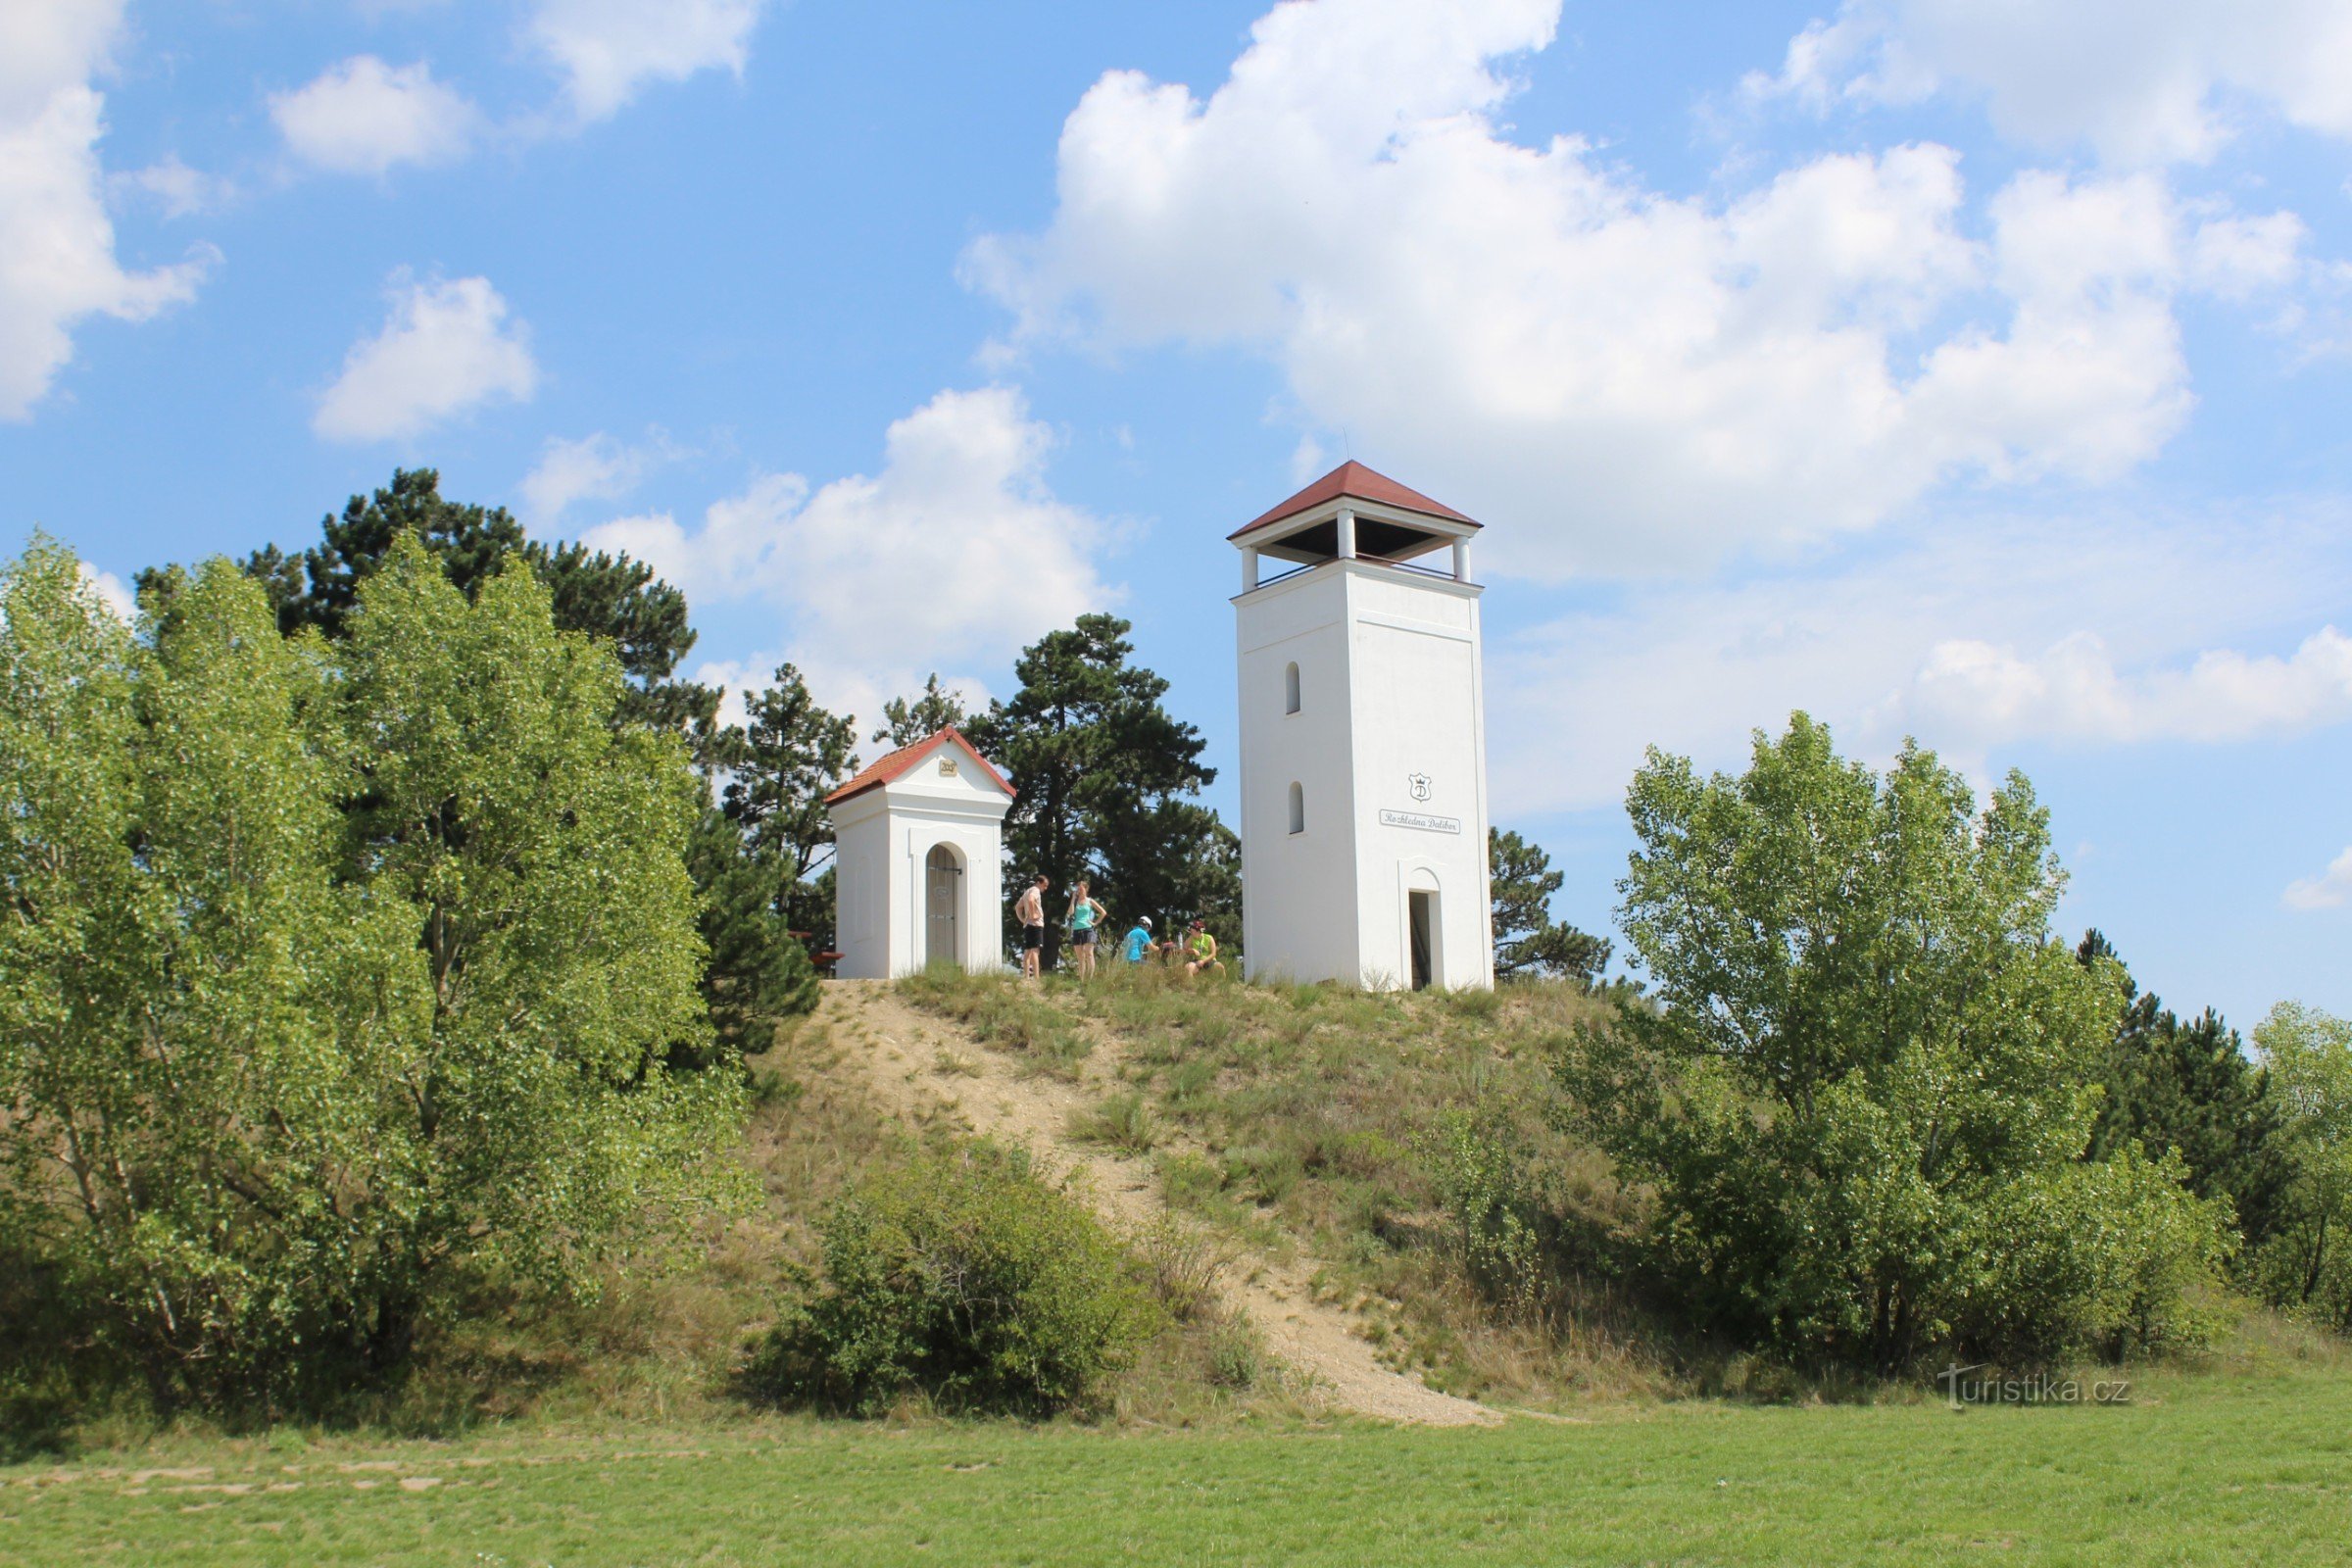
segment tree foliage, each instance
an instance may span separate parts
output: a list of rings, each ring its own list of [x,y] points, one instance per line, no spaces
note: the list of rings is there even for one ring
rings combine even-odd
[[[170,1393],[271,1396],[397,1369],[444,1283],[492,1271],[584,1292],[602,1263],[672,1233],[682,1219],[730,1189],[724,1152],[741,1106],[728,1077],[672,1078],[662,1062],[703,1033],[692,894],[680,858],[697,789],[677,739],[607,724],[624,677],[608,650],[553,625],[548,590],[528,570],[497,573],[467,602],[419,542],[401,541],[357,590],[340,642],[278,636],[265,592],[225,561],[161,582],[137,636],[86,592],[69,552],[38,542],[0,584],[0,1227]]]
[[[321,518],[319,543],[290,553],[270,545],[247,558],[243,568],[267,587],[280,629],[290,635],[315,626],[332,640],[343,636],[367,579],[381,567],[399,538],[413,535],[440,562],[450,581],[469,598],[501,571],[511,556],[522,558],[549,588],[557,626],[608,639],[627,678],[615,710],[624,718],[689,734],[699,750],[718,742],[717,689],[675,678],[675,669],[696,642],[684,595],[641,562],[569,543],[552,546],[532,541],[507,510],[450,501],[441,496],[437,470],[396,469],[389,486],[350,499],[341,514]],[[142,573],[143,591],[162,579],[163,572]]]
[[[370,496],[351,496],[341,514],[322,517],[318,543],[291,553],[270,545],[247,558],[242,569],[266,586],[279,629],[291,637],[311,629],[335,642],[347,637],[367,585],[403,537],[419,541],[455,588],[471,600],[513,561],[522,561],[548,589],[555,626],[603,640],[625,672],[609,721],[685,735],[706,773],[758,762],[742,730],[718,723],[719,689],[675,678],[675,670],[696,641],[684,596],[644,563],[567,542],[551,546],[530,539],[508,511],[445,499],[435,469],[402,469]],[[728,1045],[760,1045],[748,1005],[804,1010],[814,1004],[807,951],[788,928],[831,927],[830,901],[782,878],[772,854],[751,846],[732,849],[706,832],[691,858],[708,956],[701,983]],[[141,595],[164,611],[175,577],[167,567],[140,574]],[[747,891],[762,875],[775,880],[774,918]]]
[[[1619,914],[1636,960],[1655,980],[1655,1004],[1623,1007],[1618,1024],[1562,1056],[1573,1110],[1636,1179],[1654,1185],[1660,1213],[1643,1260],[1711,1329],[1891,1369],[1935,1348],[2018,1356],[2195,1336],[2194,1296],[2224,1255],[2226,1214],[2181,1188],[2180,1162],[2125,1150],[2104,1160],[2085,1160],[2124,983],[2116,965],[2078,963],[2047,928],[2063,880],[2030,784],[2014,772],[1981,811],[1960,776],[1910,745],[1884,779],[1835,754],[1828,731],[1799,713],[1777,742],[1759,734],[1745,774],[1700,778],[1686,760],[1652,752],[1628,793],[1636,838]]]
[[[687,863],[698,891],[698,930],[707,950],[702,986],[719,1057],[687,1049],[673,1057],[674,1066],[703,1066],[767,1050],[776,1020],[809,1013],[817,1006],[819,982],[807,944],[792,935],[780,866],[752,853],[737,827],[714,808],[702,812],[689,842]],[[830,909],[830,888],[812,890]]]
[[[1490,858],[1495,976],[1569,976],[1589,990],[1597,985],[1612,951],[1612,943],[1551,918],[1548,901],[1564,884],[1564,873],[1551,867],[1548,854],[1512,831],[1490,828]]]
[[[890,698],[883,707],[883,723],[870,734],[869,741],[896,749],[917,744],[947,726],[963,727],[971,716],[956,693],[942,684],[936,671],[927,677],[923,690],[909,698]]]
[[[775,907],[789,927],[829,942],[835,923],[830,888],[809,882],[809,874],[832,854],[833,834],[824,798],[858,767],[853,723],[816,704],[798,668],[787,662],[776,669],[773,684],[748,699],[748,722],[733,753],[722,809],[744,839],[746,862],[771,883]]]
[[[2255,1258],[2256,1276],[2269,1298],[2319,1319],[2341,1332],[2352,1333],[2352,1021],[2292,1002],[2278,1004],[2254,1032],[2255,1046],[2270,1075],[2285,1170],[2276,1225]]]
[[[2135,1143],[2152,1157],[2170,1152],[2180,1156],[2192,1192],[2229,1202],[2247,1248],[2259,1248],[2269,1235],[2285,1171],[2276,1140],[2276,1116],[2266,1073],[2247,1056],[2240,1036],[2209,1008],[2196,1018],[2180,1019],[2153,994],[2138,991],[2125,971],[2125,1004],[2103,1073],[2104,1094],[2089,1147],[2094,1157],[2103,1157]],[[2078,945],[2077,957],[2087,966],[2117,958],[2113,947],[2094,929]]]
[[[973,721],[970,734],[977,745],[1010,773],[1019,791],[1006,822],[1007,866],[1016,885],[1041,869],[1053,879],[1058,896],[1080,875],[1094,879],[1097,896],[1122,919],[1149,912],[1173,920],[1203,914],[1229,920],[1238,891],[1238,846],[1216,817],[1191,798],[1214,779],[1214,770],[1199,761],[1205,745],[1197,728],[1172,716],[1161,704],[1169,682],[1133,662],[1128,621],[1103,613],[1081,615],[1073,628],[1053,632],[1024,651],[1015,667],[1017,692]],[[1049,952],[1057,946],[1058,928],[1049,924]]]

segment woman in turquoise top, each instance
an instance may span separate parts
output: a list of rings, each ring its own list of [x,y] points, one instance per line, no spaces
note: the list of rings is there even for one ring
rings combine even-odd
[[[1088,881],[1082,877],[1075,884],[1065,923],[1070,931],[1074,950],[1078,976],[1083,980],[1094,973],[1097,940],[1097,922],[1107,912],[1104,906],[1091,898]]]

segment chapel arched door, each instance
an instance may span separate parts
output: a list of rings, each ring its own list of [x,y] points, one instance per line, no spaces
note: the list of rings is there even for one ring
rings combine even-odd
[[[959,964],[961,959],[958,925],[960,869],[953,851],[944,844],[932,847],[925,861],[926,964]]]

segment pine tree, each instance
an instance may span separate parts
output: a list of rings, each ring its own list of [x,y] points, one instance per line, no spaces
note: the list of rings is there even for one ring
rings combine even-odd
[[[2229,1199],[2250,1250],[2260,1246],[2273,1226],[2278,1191],[2285,1174],[2274,1139],[2278,1120],[2266,1071],[2249,1058],[2240,1036],[2209,1008],[2191,1020],[2179,1017],[2153,993],[2139,992],[2125,968],[2126,1001],[2109,1053],[2101,1110],[2093,1132],[2091,1155],[2102,1158],[2134,1141],[2153,1158],[2171,1150],[2181,1157],[2191,1188],[2201,1197]],[[2119,957],[2104,935],[2093,928],[2076,950],[2084,965]]]
[[[398,537],[413,533],[440,563],[449,580],[470,599],[511,556],[520,555],[551,591],[557,627],[607,639],[628,678],[616,711],[617,718],[685,733],[706,764],[712,748],[724,746],[716,715],[721,692],[673,675],[696,641],[683,593],[658,578],[648,564],[570,543],[554,546],[531,540],[507,510],[450,501],[440,494],[436,469],[396,469],[390,485],[349,500],[341,514],[321,517],[319,543],[289,554],[272,544],[250,555],[241,565],[268,591],[280,630],[289,636],[314,625],[331,640],[341,639],[363,583],[379,569]],[[152,568],[138,578],[143,594],[162,586],[169,574]]]
[[[1120,919],[1154,911],[1167,916],[1229,915],[1238,874],[1227,880],[1229,832],[1191,798],[1214,779],[1214,770],[1199,761],[1205,745],[1197,728],[1172,716],[1161,704],[1169,682],[1133,662],[1128,621],[1096,612],[1025,649],[1015,667],[1018,690],[972,722],[971,739],[1011,774],[1019,792],[1004,826],[1009,879],[1016,886],[1040,870],[1052,878],[1054,909],[1080,875],[1095,881],[1095,894]],[[1059,925],[1049,919],[1047,963],[1057,956]]]
[[[913,745],[949,726],[963,727],[969,720],[969,713],[954,691],[942,685],[938,673],[931,672],[922,691],[909,698],[894,698],[884,704],[882,724],[869,735],[871,743],[886,744],[892,750]]]
[[[1588,989],[1595,987],[1612,952],[1612,944],[1551,917],[1547,904],[1564,883],[1564,873],[1551,867],[1548,854],[1512,831],[1490,828],[1491,881],[1495,972],[1498,979],[1519,975],[1571,976]]]
[[[749,700],[749,720],[731,763],[721,808],[746,841],[747,852],[774,880],[776,906],[792,929],[817,934],[830,931],[833,921],[830,891],[809,883],[808,876],[832,852],[832,828],[823,799],[858,767],[853,724],[816,704],[798,668],[789,662],[776,668],[773,684]]]

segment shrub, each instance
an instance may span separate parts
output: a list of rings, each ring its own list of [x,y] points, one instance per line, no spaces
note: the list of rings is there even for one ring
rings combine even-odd
[[[1229,1249],[1204,1232],[1164,1215],[1156,1223],[1138,1232],[1134,1240],[1155,1298],[1175,1321],[1190,1323],[1213,1316],[1219,1300],[1219,1282],[1233,1259]]]
[[[1043,1413],[1081,1403],[1160,1326],[1161,1316],[1127,1256],[1077,1200],[1042,1179],[1021,1152],[983,1143],[923,1156],[880,1176],[835,1206],[822,1226],[822,1289],[788,1310],[755,1354],[750,1381],[765,1396],[870,1415],[916,1389],[950,1409]]]
[[[1469,1280],[1491,1299],[1516,1313],[1534,1316],[1542,1309],[1546,1271],[1541,1235],[1528,1199],[1533,1184],[1525,1168],[1525,1152],[1504,1126],[1458,1111],[1448,1113],[1421,1140],[1420,1152],[1429,1164],[1453,1226],[1453,1239]]]
[[[1072,1113],[1069,1126],[1070,1135],[1081,1141],[1102,1144],[1133,1155],[1147,1153],[1161,1141],[1164,1131],[1152,1106],[1139,1092],[1127,1092],[1108,1097],[1095,1106]]]

